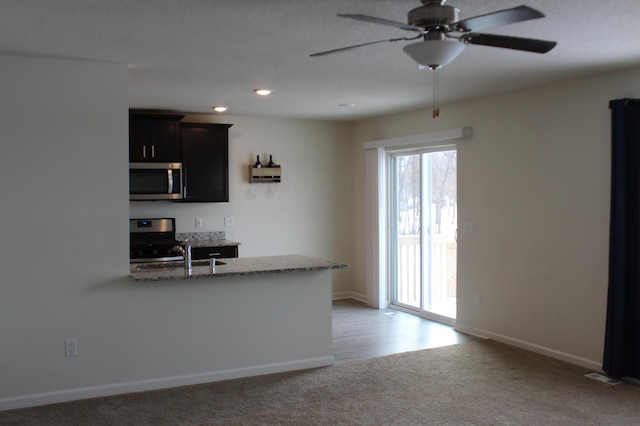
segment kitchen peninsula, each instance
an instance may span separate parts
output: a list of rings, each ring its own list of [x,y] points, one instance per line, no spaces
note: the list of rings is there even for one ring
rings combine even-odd
[[[150,363],[160,369],[141,376],[154,379],[148,388],[176,386],[326,366],[334,363],[332,344],[332,277],[334,272],[349,267],[345,264],[301,255],[273,256],[219,259],[214,272],[207,261],[193,261],[192,275],[186,275],[183,263],[130,266],[131,284],[128,289],[137,297],[142,298],[155,314],[149,321],[161,321],[163,334],[146,337],[156,350],[149,349]],[[168,375],[160,373],[163,364],[175,366]],[[179,355],[179,369],[175,368],[177,347]]]

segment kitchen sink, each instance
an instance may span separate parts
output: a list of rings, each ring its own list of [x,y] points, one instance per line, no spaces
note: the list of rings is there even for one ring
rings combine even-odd
[[[180,261],[173,261],[169,262],[146,263],[136,264],[134,268],[141,271],[148,270],[169,270],[184,267],[184,262]],[[205,259],[203,260],[196,260],[192,261],[192,266],[209,266],[209,260]],[[224,265],[227,263],[219,260],[215,260],[215,265]]]

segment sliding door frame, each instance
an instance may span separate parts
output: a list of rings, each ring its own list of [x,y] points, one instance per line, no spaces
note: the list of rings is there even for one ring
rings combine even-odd
[[[402,149],[421,147],[453,147],[457,149],[458,141],[472,137],[473,131],[471,127],[461,127],[452,129],[390,139],[376,140],[363,143],[363,148],[365,152],[365,242],[366,246],[365,255],[366,302],[369,306],[380,309],[388,307],[388,293],[389,273],[387,268],[389,256],[387,247],[388,225],[386,214],[388,203],[388,195],[385,190],[388,185],[388,151],[396,151]]]
[[[403,149],[390,149],[386,151],[388,176],[386,186],[389,225],[386,239],[388,243],[386,259],[388,267],[388,306],[428,319],[454,326],[456,319],[425,310],[425,280],[429,280],[428,287],[431,288],[432,271],[424,268],[425,263],[431,265],[430,259],[432,255],[430,240],[432,236],[431,221],[431,208],[427,204],[431,198],[431,186],[428,181],[431,174],[430,165],[426,165],[424,154],[428,154],[446,151],[457,151],[457,144],[447,144],[434,146]],[[419,256],[420,264],[419,290],[420,294],[418,307],[397,300],[398,257],[398,233],[397,226],[398,222],[397,165],[397,158],[404,155],[420,155],[420,252]],[[426,197],[422,196],[426,185],[430,194]],[[425,167],[429,167],[429,171],[425,174]],[[430,216],[425,220],[425,212]]]

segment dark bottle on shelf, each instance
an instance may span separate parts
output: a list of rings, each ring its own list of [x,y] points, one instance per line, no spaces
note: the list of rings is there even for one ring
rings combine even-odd
[[[257,159],[255,164],[254,167],[257,168],[262,168],[262,165],[260,161],[259,155],[257,155]]]
[[[274,164],[272,160],[272,155],[269,156],[269,161],[267,167],[271,168],[274,167]]]

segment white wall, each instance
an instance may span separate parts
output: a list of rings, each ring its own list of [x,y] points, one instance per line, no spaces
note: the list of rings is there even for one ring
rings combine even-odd
[[[224,230],[229,240],[240,242],[240,257],[286,254],[300,254],[349,263],[351,258],[351,210],[352,196],[351,173],[352,155],[349,123],[236,116],[193,115],[185,117],[182,121],[232,123],[229,133],[230,155],[230,201],[226,203],[203,203],[183,204],[168,202],[131,202],[131,217],[176,217],[177,232],[217,231]],[[256,155],[260,155],[261,162],[266,165],[269,154],[273,155],[273,162],[282,166],[282,182],[277,184],[250,184],[248,167],[255,162]],[[333,294],[339,296],[350,290],[350,270],[334,272]],[[235,227],[224,227],[224,216],[235,218]],[[203,229],[195,229],[194,217],[203,217]],[[278,193],[277,198],[268,193],[269,187]],[[257,197],[251,190],[257,191]]]
[[[474,136],[460,145],[458,153],[459,223],[470,221],[476,224],[476,234],[459,233],[458,284],[458,329],[501,340],[594,368],[600,368],[603,349],[608,271],[609,192],[610,178],[610,114],[607,101],[622,97],[639,97],[640,70],[624,71],[442,106],[440,119],[432,120],[427,109],[362,121],[355,124],[353,144],[356,200],[353,213],[355,218],[364,216],[361,199],[364,188],[364,159],[363,142],[469,126],[473,128]],[[353,292],[366,292],[363,267],[364,231],[362,223],[354,220]],[[482,304],[475,304],[477,295],[481,297]]]
[[[123,330],[113,326],[113,318],[118,316],[123,296],[117,297],[112,289],[127,272],[128,220],[127,171],[128,152],[127,147],[127,67],[113,64],[11,57],[0,57],[0,127],[2,131],[2,154],[0,158],[0,192],[3,197],[0,209],[2,243],[0,249],[0,400],[26,394],[51,391],[84,383],[99,383],[108,372],[113,361],[113,347],[101,348]],[[65,338],[79,338],[79,358],[64,358],[64,342]]]

